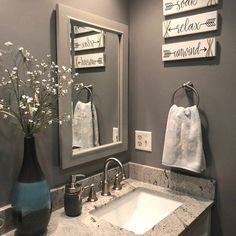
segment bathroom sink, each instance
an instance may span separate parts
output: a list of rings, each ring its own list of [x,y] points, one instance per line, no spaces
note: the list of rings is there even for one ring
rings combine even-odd
[[[137,234],[142,234],[146,232],[163,219],[173,212],[177,208],[182,205],[182,203],[159,195],[159,193],[154,191],[148,190],[144,188],[136,188],[135,190],[125,195],[120,198],[115,200],[100,208],[95,210],[90,213],[97,217],[107,221],[115,225],[133,232]]]

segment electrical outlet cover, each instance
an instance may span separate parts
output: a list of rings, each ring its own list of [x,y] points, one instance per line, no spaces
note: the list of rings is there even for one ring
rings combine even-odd
[[[140,150],[152,152],[152,132],[144,131],[140,131],[136,130],[135,133],[135,149]]]

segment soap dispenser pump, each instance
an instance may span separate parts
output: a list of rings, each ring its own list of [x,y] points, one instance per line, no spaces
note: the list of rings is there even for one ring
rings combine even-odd
[[[78,216],[81,214],[82,204],[82,199],[83,189],[81,185],[78,180],[80,179],[78,178],[83,178],[86,176],[82,174],[77,174],[79,175],[71,175],[69,181],[70,182],[66,184],[65,189],[64,200],[64,204],[65,214],[68,216],[73,217]]]

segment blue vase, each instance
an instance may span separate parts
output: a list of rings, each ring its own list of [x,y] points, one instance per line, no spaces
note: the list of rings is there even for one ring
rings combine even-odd
[[[47,231],[47,226],[49,222],[51,214],[51,201],[49,188],[46,180],[38,162],[35,147],[35,143],[34,136],[30,138],[24,138],[24,155],[23,162],[13,194],[12,203],[14,218],[18,235],[33,236],[38,236],[43,234]]]

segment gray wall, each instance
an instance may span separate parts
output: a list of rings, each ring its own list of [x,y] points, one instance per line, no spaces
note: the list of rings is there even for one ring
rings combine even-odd
[[[236,62],[235,58],[236,54],[236,36],[235,17],[236,5],[236,1],[222,1],[218,7],[210,9],[219,9],[220,28],[217,33],[206,34],[199,36],[180,38],[167,41],[166,43],[216,35],[218,43],[217,47],[218,53],[217,58],[212,60],[196,60],[181,62],[175,62],[164,64],[161,60],[161,46],[164,42],[161,25],[164,19],[162,11],[162,0],[130,0],[130,69],[129,86],[130,90],[129,113],[130,126],[129,130],[130,140],[129,146],[130,150],[131,161],[157,167],[162,167],[161,162],[167,116],[170,105],[172,93],[177,87],[187,81],[191,80],[194,84],[200,95],[200,108],[202,121],[204,128],[204,145],[208,168],[203,175],[217,180],[217,190],[216,203],[213,210],[212,233],[213,236],[221,236],[219,235],[231,236],[235,235],[236,209],[236,191],[235,184],[236,174],[235,170],[236,166],[236,107],[235,103],[236,99],[236,81],[235,77],[236,67]],[[141,130],[153,131],[153,149],[152,153],[143,152],[134,150],[134,130]],[[195,13],[207,11],[205,10],[196,11]]]
[[[11,41],[18,46],[23,46],[31,52],[36,58],[40,59],[44,58],[48,54],[52,54],[55,58],[56,54],[56,18],[55,11],[56,3],[61,3],[76,8],[126,24],[128,24],[128,2],[125,0],[85,0],[73,0],[69,1],[63,0],[0,0],[0,30],[1,34],[0,41],[0,45],[7,41]],[[102,171],[104,160],[98,162],[90,163],[64,171],[60,169],[58,150],[58,135],[57,124],[40,133],[37,137],[38,156],[47,178],[51,187],[58,186],[65,183],[71,173],[84,173],[88,175]],[[14,130],[11,125],[1,119],[0,122],[0,207],[9,202],[11,191],[19,171],[22,158],[23,137]],[[127,155],[125,153],[118,156],[122,161],[127,160]]]

